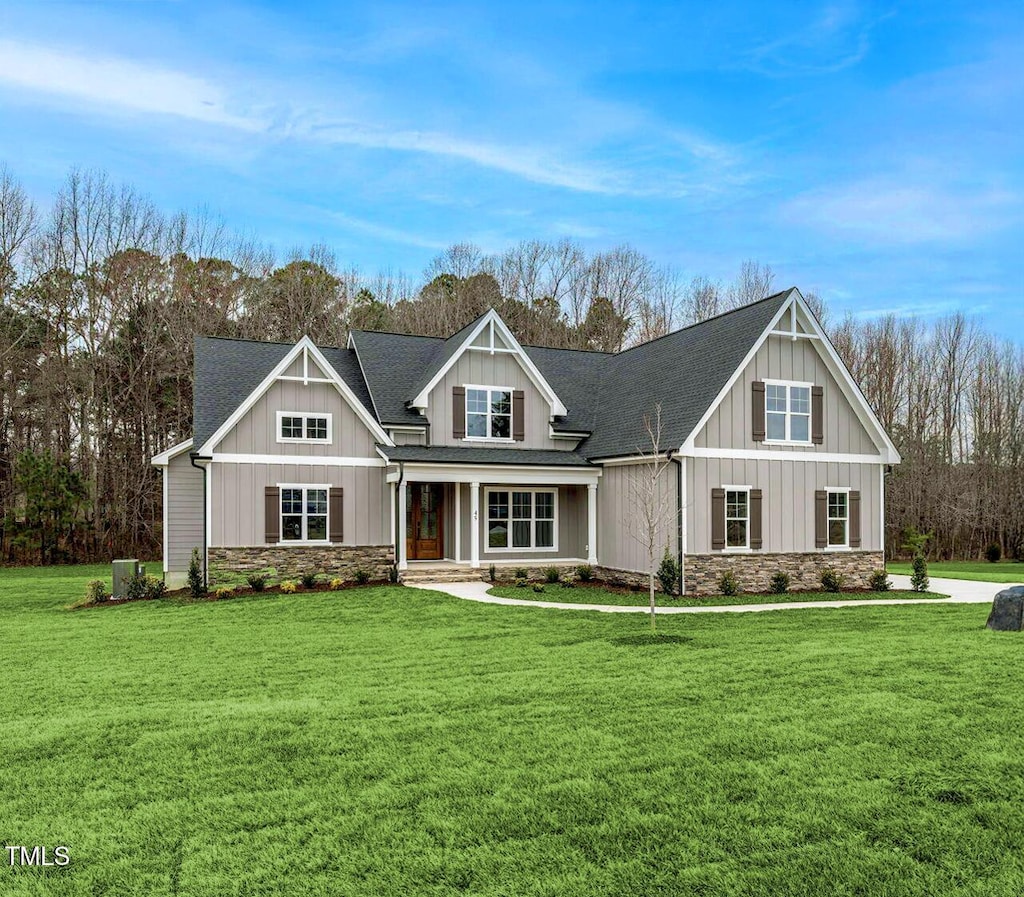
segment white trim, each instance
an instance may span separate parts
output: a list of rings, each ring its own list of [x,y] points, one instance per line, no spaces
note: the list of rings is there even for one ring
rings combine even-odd
[[[390,446],[394,444],[389,435],[384,431],[347,384],[327,361],[308,336],[304,336],[284,357],[264,379],[230,415],[200,449],[200,454],[207,455],[212,454],[214,449],[243,417],[280,377],[301,353],[306,353],[305,357],[311,356],[324,373],[328,374],[335,387],[379,442]]]
[[[162,512],[162,527],[163,531],[162,535],[163,551],[163,574],[169,573],[169,529],[168,525],[169,517],[169,468],[165,463],[161,472],[162,476],[162,499],[163,503]]]
[[[477,569],[480,565],[480,532],[481,526],[479,509],[480,505],[480,484],[478,480],[470,483],[471,509],[471,554],[470,563],[472,568]]]
[[[764,378],[763,382],[766,388],[765,397],[765,433],[766,437],[762,442],[767,445],[808,446],[814,445],[813,438],[813,389],[816,384],[809,382]],[[767,407],[767,390],[768,386],[781,386],[786,388],[786,410],[782,412],[785,416],[785,428],[787,435],[784,439],[767,438],[768,415],[781,413],[777,411],[769,411]],[[808,390],[808,410],[804,413],[797,413],[792,411],[792,388],[800,388]],[[792,430],[792,419],[795,413],[807,419],[807,440],[792,439],[790,435]]]
[[[549,438],[556,439],[574,440],[578,441],[592,434],[588,433],[589,432],[556,430],[553,425],[549,422],[548,426],[549,432]]]
[[[390,525],[390,543],[394,547],[396,539],[396,487],[394,483],[389,483]]]
[[[193,439],[189,438],[153,456],[150,461],[151,465],[164,467],[168,465],[171,459],[192,448],[193,443]]]
[[[461,561],[461,484],[455,483],[453,484],[455,498],[454,503],[454,513],[455,517],[454,528],[454,538],[455,542],[454,551],[454,559],[457,563]]]
[[[427,429],[427,426],[411,425],[388,425],[387,428],[390,432],[404,432],[425,433]]]
[[[250,454],[226,453],[215,453],[210,457],[214,463],[269,464],[282,464],[342,467],[386,467],[386,462],[379,458],[325,456]]]
[[[508,524],[507,535],[508,545],[492,548],[489,544],[489,533],[484,541],[483,550],[485,554],[515,552],[538,553],[558,551],[559,521],[559,488],[517,488],[513,485],[488,485],[484,491],[484,504],[488,509],[488,515],[485,519],[486,523],[490,523],[489,510],[490,505],[489,496],[494,492],[508,492],[508,518],[498,518],[506,520]],[[541,493],[553,495],[552,537],[553,541],[552,546],[511,546],[513,525],[516,519],[512,515],[512,492],[528,492],[532,495],[531,502],[531,543],[536,539],[536,524],[540,519],[547,522],[548,518],[537,518],[535,495]]]
[[[680,485],[679,493],[680,499],[680,505],[679,512],[681,516],[680,526],[681,532],[681,562],[682,566],[681,573],[681,594],[686,596],[686,570],[685,561],[688,550],[688,516],[687,512],[688,498],[688,488],[686,464],[687,460],[685,456],[681,456],[678,465],[679,469]]]
[[[213,534],[212,500],[213,482],[213,465],[207,461],[204,463],[200,461],[205,469],[204,484],[205,482],[205,512],[206,516],[204,569],[207,579],[209,574],[208,559],[209,548],[212,546]]]
[[[283,545],[328,546],[332,544],[330,538],[330,484],[304,483],[277,483],[278,495],[278,542],[274,544]],[[301,490],[302,494],[302,511],[301,511],[303,538],[298,540],[285,540],[284,535],[283,517],[285,516],[283,509],[283,489]],[[306,506],[306,492],[313,489],[323,490],[325,494],[326,509],[325,518],[325,528],[326,538],[322,540],[306,539],[308,523],[308,512]],[[298,516],[293,513],[287,516]]]
[[[463,343],[437,371],[410,404],[413,408],[427,409],[429,404],[429,394],[461,357],[487,325],[491,326],[491,338],[493,341],[494,327],[498,328],[502,338],[516,356],[527,375],[544,397],[550,406],[552,416],[568,414],[566,408],[550,385],[494,309],[490,309],[467,336]]]
[[[748,553],[752,551],[750,544],[751,517],[750,494],[753,488],[751,485],[742,485],[733,484],[721,486],[725,493],[724,509],[725,513],[725,525],[724,529],[725,543],[722,553]],[[729,491],[746,493],[746,512],[745,544],[741,546],[728,546],[728,525],[730,518],[728,512],[728,495]],[[741,518],[731,518],[737,521]]]
[[[614,466],[634,464],[643,462],[650,463],[653,455],[646,455],[622,456],[608,458],[594,459],[592,463],[604,466]],[[656,457],[667,457],[667,452]]]
[[[880,531],[878,536],[880,549],[883,555],[883,566],[884,568],[885,538],[885,490],[886,470],[885,465],[880,465],[879,519]],[[863,531],[862,533],[862,549],[863,547]]]
[[[709,448],[696,447],[680,453],[682,457],[750,460],[788,461],[849,463],[860,464],[876,464],[885,463],[883,455],[850,454],[792,450],[788,451],[781,450],[733,449]]]
[[[482,482],[497,485],[571,485],[595,483],[602,474],[599,470],[575,468],[512,466],[487,466],[483,465],[467,466],[404,462],[405,476],[419,482],[459,482],[463,483]],[[399,474],[397,470],[386,475],[389,482],[397,482]]]
[[[408,565],[407,552],[407,507],[408,497],[407,492],[408,480],[404,478],[398,484],[398,510],[397,514],[398,528],[398,570],[406,570]]]
[[[305,412],[277,410],[276,415],[276,429],[275,433],[277,443],[286,444],[305,444],[328,445],[333,444],[333,414],[329,412]],[[307,437],[283,437],[282,432],[282,421],[284,417],[302,418],[302,429],[304,433],[308,432],[308,420],[313,419],[326,419],[326,438],[322,439]]]
[[[587,546],[588,564],[597,565],[598,561],[598,506],[597,483],[587,484],[588,502],[588,539]]]
[[[465,391],[464,424],[465,434],[461,441],[478,443],[483,442],[506,444],[514,442],[514,397],[515,391],[512,387],[500,385],[462,384]],[[492,413],[491,409],[492,403],[491,392],[500,392],[507,393],[509,397],[509,437],[497,437],[489,435],[491,430]],[[471,413],[478,415],[482,412],[470,412],[468,390],[483,391],[487,393],[487,411],[482,413],[485,415],[487,436],[469,436],[469,417]]]

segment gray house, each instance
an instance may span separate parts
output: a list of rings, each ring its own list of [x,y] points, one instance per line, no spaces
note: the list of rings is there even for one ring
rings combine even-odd
[[[764,590],[773,573],[784,569],[798,587],[817,587],[822,569],[833,567],[858,584],[883,563],[885,472],[900,456],[798,291],[794,288],[617,354],[521,346],[493,309],[448,339],[355,330],[345,348],[318,347],[307,337],[293,345],[211,338],[195,340],[194,437],[154,457],[164,474],[164,573],[173,584],[182,581],[194,546],[200,549],[213,584],[223,573],[273,568],[283,577],[310,571],[350,578],[358,568],[380,578],[395,563],[404,580],[459,576],[476,579],[493,564],[500,570],[590,564],[608,578],[635,579],[648,569],[647,551],[635,537],[639,515],[636,485],[651,468],[651,445],[642,418],[661,408],[663,468],[658,544],[685,560],[684,590],[692,595],[714,592],[722,572],[732,570],[745,590]]]

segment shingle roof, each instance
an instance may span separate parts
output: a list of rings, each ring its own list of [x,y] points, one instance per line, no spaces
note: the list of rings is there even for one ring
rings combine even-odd
[[[446,464],[485,464],[547,466],[591,466],[589,461],[577,452],[556,450],[540,450],[498,447],[424,446],[405,445],[392,447],[380,445],[378,449],[389,461],[441,463]]]
[[[406,403],[415,396],[418,384],[426,372],[435,370],[433,359],[439,349],[446,341],[440,338],[370,331],[352,331],[351,341],[364,374],[378,420],[383,424],[425,425],[426,419],[417,412],[406,407]]]

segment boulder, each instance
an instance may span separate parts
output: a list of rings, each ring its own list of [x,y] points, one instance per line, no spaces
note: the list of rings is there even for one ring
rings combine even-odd
[[[1014,586],[998,592],[994,598],[992,608],[986,626],[990,629],[1000,631],[1021,631],[1024,624],[1024,586]]]

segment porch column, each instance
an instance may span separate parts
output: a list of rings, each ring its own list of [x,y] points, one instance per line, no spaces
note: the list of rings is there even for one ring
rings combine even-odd
[[[594,565],[598,564],[597,549],[597,493],[598,485],[596,483],[587,485],[588,493],[588,564]]]
[[[454,554],[454,560],[458,563],[462,561],[461,551],[461,483],[457,482],[453,484],[454,492],[454,537],[455,541]]]
[[[479,568],[480,564],[480,534],[479,511],[479,502],[480,484],[474,481],[471,486],[471,568]]]
[[[398,512],[397,516],[398,522],[398,570],[407,570],[407,551],[406,547],[407,531],[407,483],[403,476],[398,488]]]

